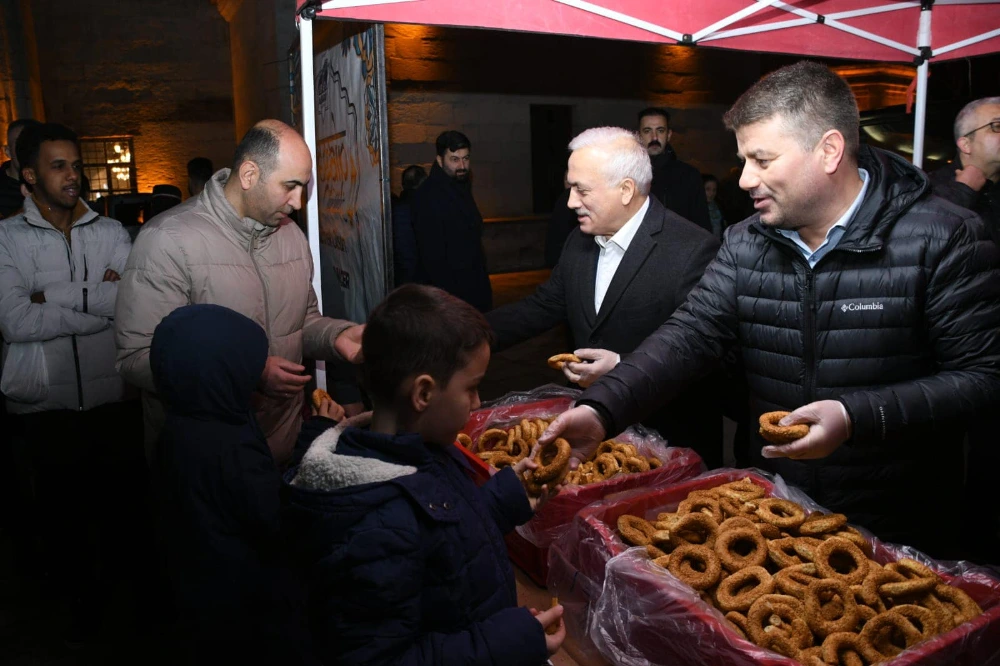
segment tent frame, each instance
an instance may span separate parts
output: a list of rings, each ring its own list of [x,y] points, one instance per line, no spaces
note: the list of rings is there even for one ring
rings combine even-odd
[[[927,87],[930,60],[934,57],[1000,36],[1000,29],[992,30],[931,50],[932,9],[934,5],[1000,4],[1000,0],[922,0],[910,2],[895,2],[862,9],[822,15],[789,5],[781,0],[752,0],[752,4],[694,33],[687,34],[621,13],[584,0],[551,0],[556,2],[671,39],[679,44],[690,45],[818,23],[891,48],[911,56],[917,66],[914,129],[913,164],[922,168],[925,138]],[[312,153],[316,154],[315,116],[306,110],[314,109],[315,89],[312,23],[320,12],[353,8],[423,1],[419,0],[306,0],[296,13],[300,36],[304,137]],[[915,46],[907,45],[843,23],[843,19],[915,8],[921,9]],[[319,252],[318,205],[316,188],[317,166],[314,161],[307,205],[308,238],[315,267],[313,285],[320,303],[322,298],[319,270]],[[725,30],[731,25],[755,13],[770,8],[782,10],[798,18],[744,28]]]

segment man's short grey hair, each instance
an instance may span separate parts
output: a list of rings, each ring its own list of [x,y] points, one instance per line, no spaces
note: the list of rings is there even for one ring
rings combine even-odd
[[[652,167],[648,153],[635,132],[620,127],[599,127],[586,130],[574,138],[569,145],[571,152],[586,148],[594,148],[606,154],[607,158],[602,165],[609,186],[616,186],[626,179],[631,179],[636,185],[637,191],[644,196],[649,194],[652,178]]]
[[[769,73],[743,94],[722,118],[727,129],[735,131],[747,126],[779,117],[806,151],[814,148],[824,134],[831,129],[839,131],[845,139],[845,154],[856,161],[860,145],[859,112],[855,97],[846,81],[821,63],[802,61]]]
[[[970,102],[960,111],[956,117],[954,124],[954,137],[956,142],[963,136],[975,129],[973,118],[976,112],[981,106],[988,105],[1000,105],[1000,97],[987,97]]]

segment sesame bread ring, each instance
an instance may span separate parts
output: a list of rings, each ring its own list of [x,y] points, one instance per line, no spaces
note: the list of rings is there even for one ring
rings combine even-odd
[[[805,424],[798,424],[790,426],[778,426],[779,421],[790,413],[786,411],[775,411],[762,414],[759,418],[759,433],[766,440],[774,444],[786,444],[797,440],[809,433],[809,426]]]

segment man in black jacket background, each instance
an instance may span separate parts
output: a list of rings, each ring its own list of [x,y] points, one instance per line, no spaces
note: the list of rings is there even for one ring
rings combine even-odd
[[[711,233],[712,228],[700,170],[678,159],[670,143],[672,135],[669,113],[663,108],[651,107],[638,112],[639,135],[650,157],[653,170],[651,194],[667,208]]]
[[[848,84],[820,64],[801,62],[768,75],[745,93],[725,116],[746,162],[740,184],[754,199],[757,215],[728,230],[720,253],[675,316],[580,397],[580,406],[559,418],[542,439],[562,433],[584,452],[680,392],[691,379],[713,367],[731,345],[740,344],[750,390],[752,417],[777,409],[794,410],[781,424],[809,423],[810,434],[788,445],[776,446],[757,439],[751,449],[754,464],[778,473],[830,510],[842,512],[883,539],[915,546],[938,558],[961,556],[958,540],[963,437],[969,419],[1000,402],[1000,254],[977,216],[931,195],[927,175],[895,155],[859,145],[858,110]]]
[[[663,323],[684,300],[718,250],[718,243],[706,232],[666,209],[650,195],[651,164],[636,134],[622,128],[601,127],[585,131],[570,142],[568,205],[580,224],[571,231],[549,279],[526,299],[491,311],[486,317],[497,335],[495,349],[502,350],[567,321],[577,354],[585,363],[568,363],[563,371],[569,379],[586,387],[616,364],[620,354],[628,353]],[[711,468],[722,465],[722,413],[717,401],[708,400],[707,386],[664,408],[643,422],[663,434],[671,445],[695,448]]]
[[[483,220],[471,192],[471,143],[465,135],[456,131],[445,131],[436,140],[437,157],[426,180],[414,193],[410,207],[412,228],[417,252],[415,281],[436,286],[460,298],[485,313],[492,308],[492,293],[482,243],[482,230]]]
[[[976,100],[966,105],[956,117],[953,129],[958,153],[953,162],[933,172],[930,177],[934,193],[958,205],[976,212],[981,216],[994,242],[1000,242],[1000,96]]]
[[[995,243],[1000,242],[1000,96],[972,101],[959,112],[954,123],[954,134],[958,152],[954,161],[930,174],[933,193],[953,203],[978,213]],[[1000,564],[1000,507],[991,494],[994,476],[1000,467],[1000,451],[996,446],[997,433],[1000,428],[1000,418],[993,414],[970,425],[967,464],[963,537],[968,549],[977,561]]]

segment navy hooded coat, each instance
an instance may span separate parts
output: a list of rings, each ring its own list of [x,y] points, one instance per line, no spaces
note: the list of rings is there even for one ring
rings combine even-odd
[[[501,470],[480,489],[473,482],[470,469],[455,448],[429,445],[417,434],[389,436],[354,427],[337,426],[320,436],[305,455],[300,467],[287,473],[289,505],[283,526],[289,533],[288,543],[300,554],[308,586],[310,623],[320,656],[326,664],[373,666],[387,664],[425,665],[540,666],[548,658],[543,630],[527,609],[517,607],[514,575],[502,536],[533,515],[524,490],[511,468]]]
[[[198,663],[283,664],[309,661],[294,652],[308,653],[305,628],[296,633],[291,589],[280,574],[278,545],[280,526],[280,479],[264,434],[251,412],[251,396],[261,376],[268,356],[268,340],[262,328],[245,316],[217,305],[192,305],[177,309],[157,325],[151,347],[151,366],[160,396],[167,406],[167,419],[159,442],[155,473],[159,515],[159,534],[165,550],[177,608]]]

